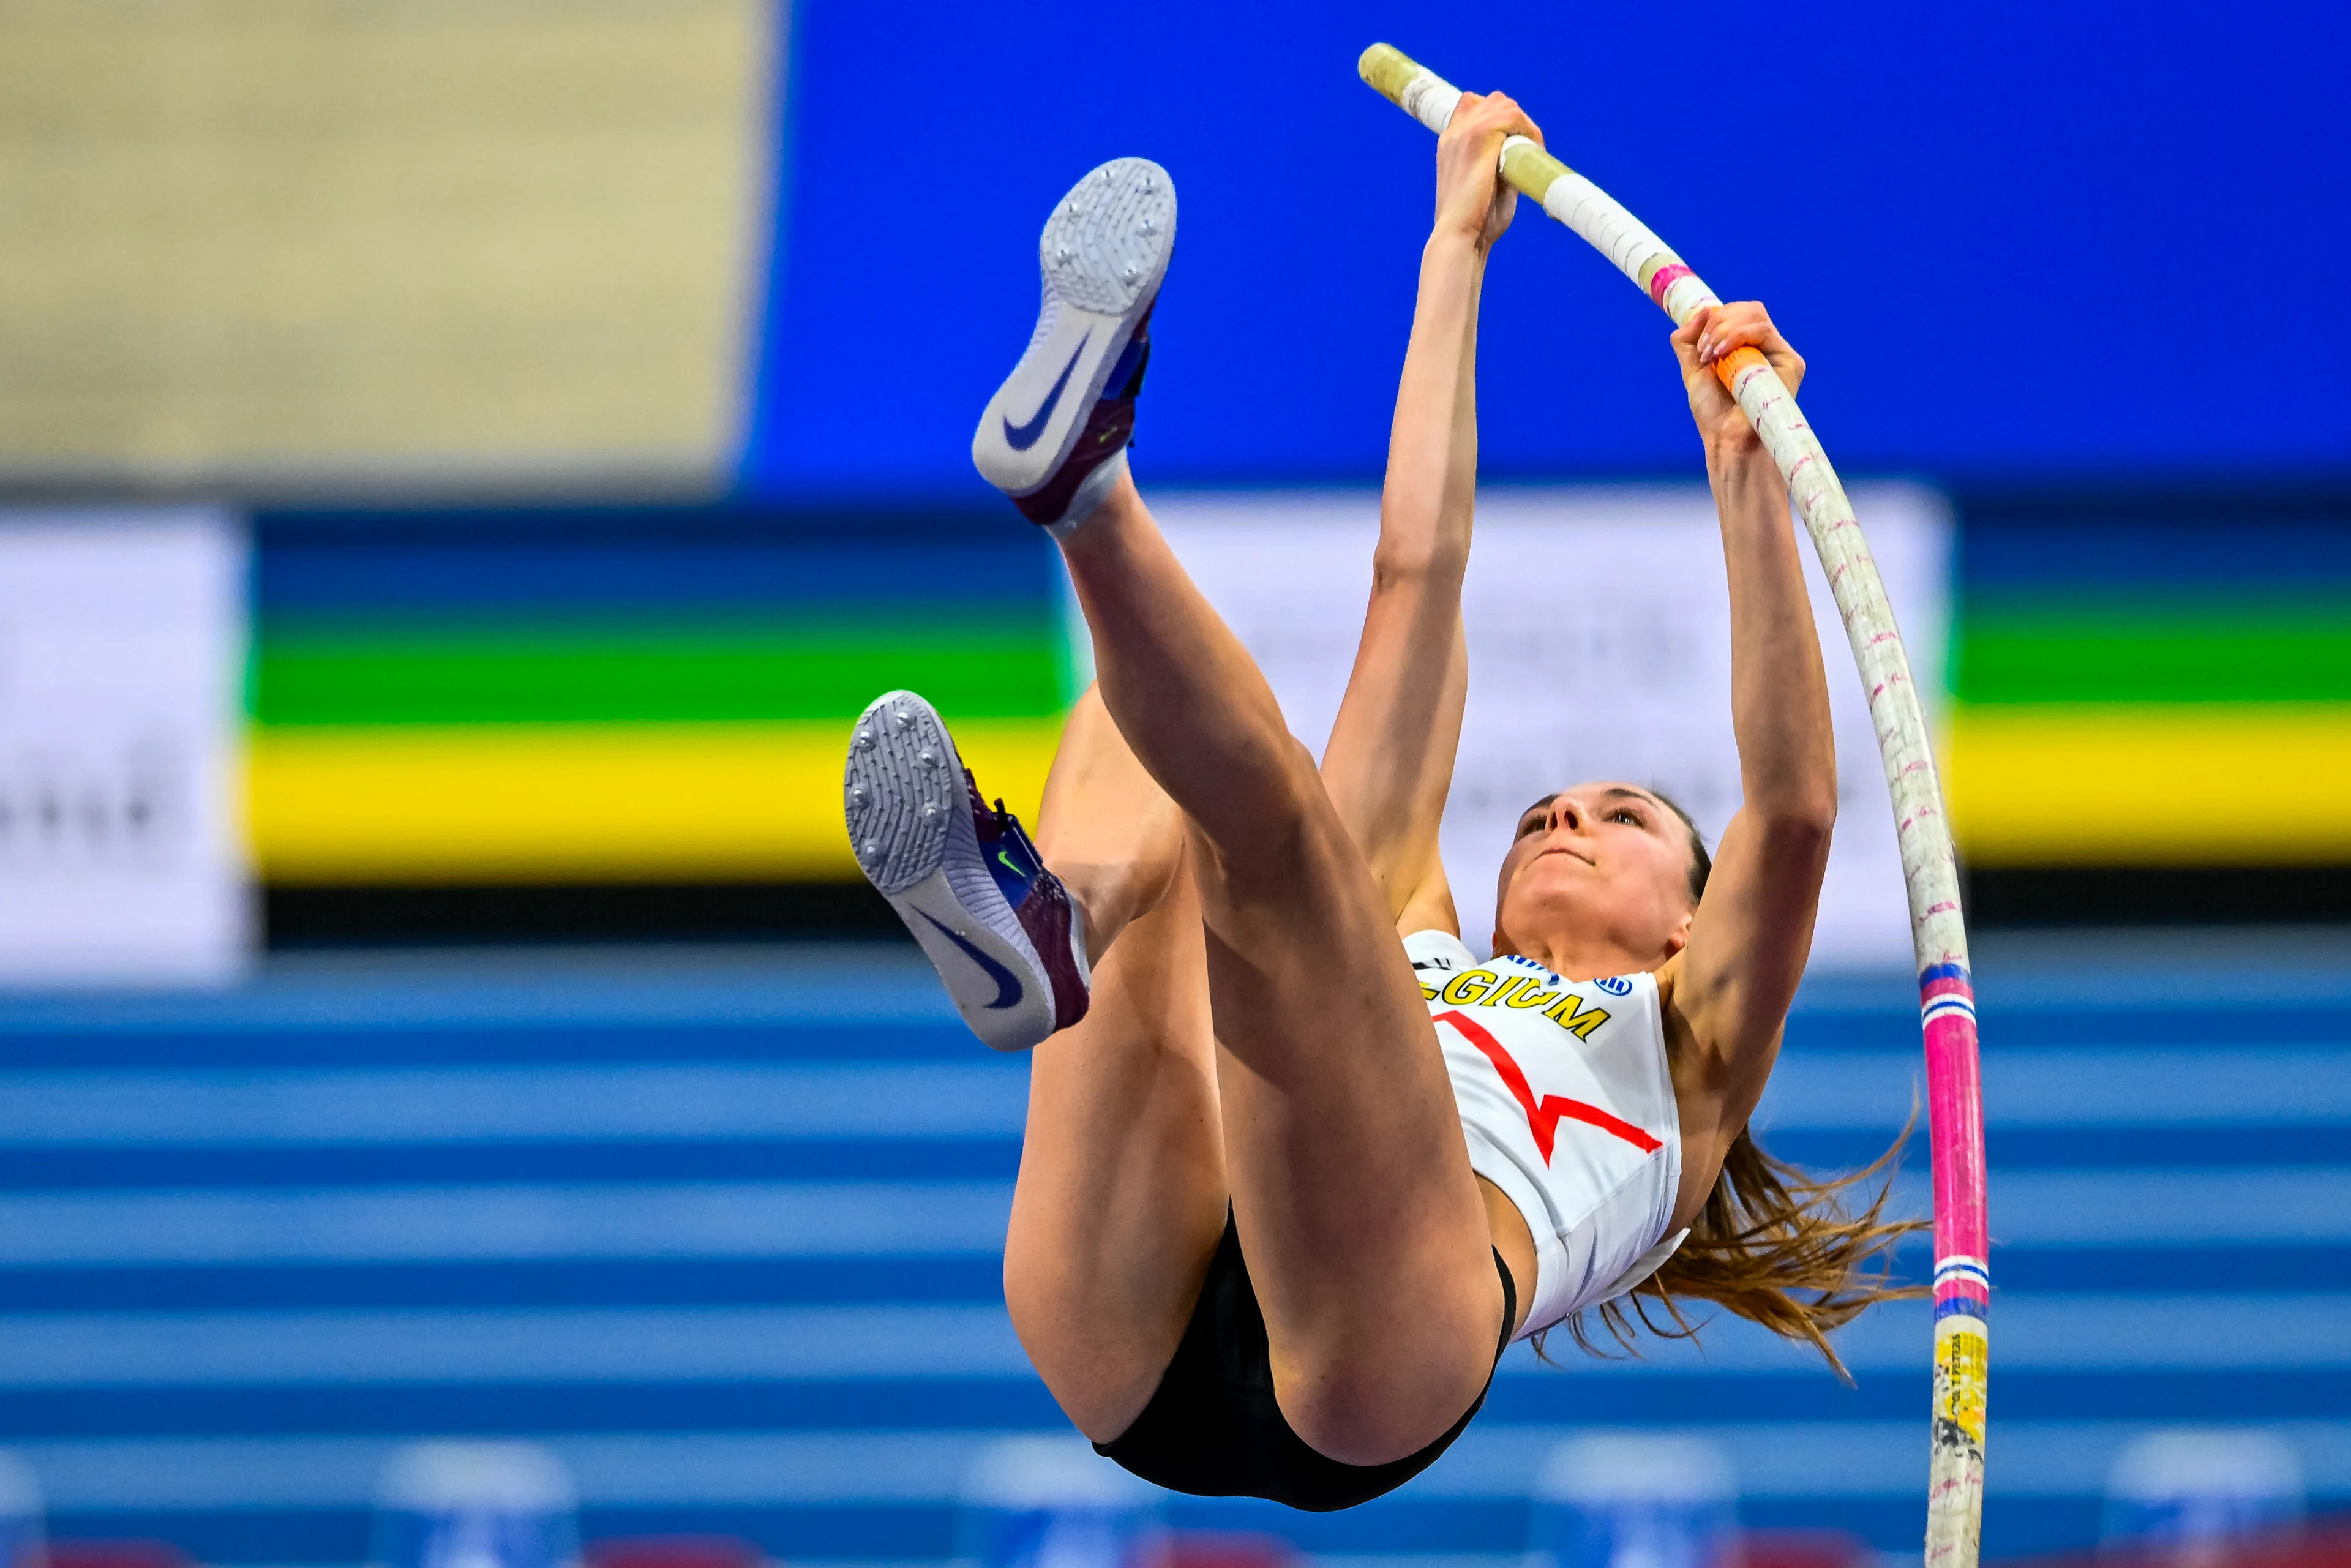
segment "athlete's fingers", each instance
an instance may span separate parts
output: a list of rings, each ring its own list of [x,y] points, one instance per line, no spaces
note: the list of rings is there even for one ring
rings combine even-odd
[[[1758,346],[1777,331],[1763,306],[1749,298],[1714,309],[1714,335],[1734,338],[1740,346]]]
[[[1743,425],[1743,418],[1715,371],[1711,361],[1701,357],[1723,334],[1727,326],[1725,307],[1706,305],[1694,311],[1668,338],[1682,373],[1689,409],[1703,438],[1710,443],[1736,433],[1728,427]]]
[[[1501,93],[1484,95],[1464,91],[1445,135],[1458,140],[1519,134],[1541,142],[1541,131],[1513,99]]]
[[[1499,177],[1498,154],[1503,141],[1512,134],[1526,134],[1532,123],[1507,95],[1464,92],[1439,144],[1438,208],[1440,224],[1468,231],[1481,246],[1490,246],[1509,227],[1515,214],[1516,193]]]
[[[1501,126],[1510,117],[1510,108],[1499,104],[1493,98],[1465,92],[1454,115],[1440,139],[1440,143],[1459,146],[1465,143],[1498,142],[1503,132]]]
[[[1541,131],[1520,105],[1506,94],[1497,92],[1488,96],[1483,101],[1497,115],[1497,122],[1506,134],[1525,136],[1539,145],[1544,144]]]
[[[1498,95],[1483,95],[1465,90],[1441,139],[1462,140],[1484,134],[1489,130],[1489,123],[1498,112],[1507,112],[1497,109]]]
[[[1671,333],[1669,340],[1686,375],[1694,373],[1707,362],[1703,357],[1708,330],[1713,319],[1714,307],[1707,306],[1697,309]]]
[[[1786,340],[1760,302],[1741,300],[1713,310],[1708,329],[1701,337],[1698,362],[1710,367],[1740,348],[1755,348],[1763,353],[1788,391],[1794,392],[1802,381],[1806,367],[1803,358]]]
[[[1740,304],[1704,308],[1709,320],[1698,343],[1698,363],[1710,366],[1737,347],[1750,346],[1748,336],[1752,327],[1752,314]]]
[[[1708,331],[1701,337],[1700,352],[1702,362],[1711,363],[1741,347],[1763,348],[1780,343],[1779,333],[1761,306],[1752,302],[1740,302],[1721,307],[1713,313]]]
[[[1771,324],[1759,304],[1743,301],[1722,306],[1713,311],[1708,340],[1712,357],[1719,357],[1732,348],[1743,346],[1760,346],[1773,331]]]

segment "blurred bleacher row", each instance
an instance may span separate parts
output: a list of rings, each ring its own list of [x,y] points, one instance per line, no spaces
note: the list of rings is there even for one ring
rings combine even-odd
[[[541,1444],[569,1474],[589,1537],[718,1531],[793,1563],[938,1561],[955,1551],[957,1497],[974,1458],[1004,1436],[1069,1431],[1012,1336],[1000,1300],[1000,1244],[1022,1124],[1027,1065],[978,1050],[907,949],[801,947],[282,953],[249,988],[206,996],[119,994],[0,1000],[0,1430],[44,1497],[53,1539],[148,1538],[222,1564],[358,1563],[368,1554],[371,1499],[389,1458],[418,1438],[459,1436]],[[1996,1294],[1988,1556],[2051,1552],[2096,1540],[2117,1457],[2155,1428],[2259,1430],[2290,1455],[2301,1507],[2351,1509],[2351,984],[2330,933],[2252,932],[2232,941],[1995,937],[1981,956]],[[1525,1551],[1539,1471],[1562,1438],[1615,1429],[1706,1440],[1724,1456],[1746,1526],[1844,1531],[1884,1552],[1917,1552],[1925,1485],[1928,1317],[1920,1303],[1873,1312],[1840,1342],[1857,1383],[1844,1387],[1809,1354],[1726,1321],[1693,1346],[1649,1343],[1639,1360],[1507,1356],[1485,1415],[1431,1471],[1391,1497],[1341,1515],[1306,1516],[1252,1502],[1170,1498],[1165,1516],[1182,1529],[1258,1531],[1363,1568],[1498,1567]],[[1775,1152],[1823,1166],[1862,1165],[1899,1132],[1917,1080],[1915,1011],[1900,978],[1810,982],[1761,1122]],[[1924,1145],[1905,1167],[1902,1203],[1924,1208]]]

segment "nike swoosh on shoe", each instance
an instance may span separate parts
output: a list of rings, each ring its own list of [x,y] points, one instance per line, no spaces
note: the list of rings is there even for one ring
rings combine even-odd
[[[957,1012],[983,1042],[998,1051],[1023,1051],[1083,1018],[1089,1002],[1090,977],[1080,913],[1010,811],[985,801],[935,709],[916,693],[900,690],[879,697],[860,717],[851,737],[843,779],[845,821],[858,864],[909,930],[940,977]]]
[[[917,911],[929,923],[973,960],[998,987],[998,998],[984,1005],[992,1011],[1017,1006],[1025,993],[1017,977],[1008,969],[926,911]]]
[[[1173,183],[1163,169],[1144,159],[1121,157],[1092,170],[1057,204],[1038,239],[1041,297],[1037,326],[1018,362],[982,412],[972,443],[973,461],[983,477],[1019,504],[1024,516],[1049,528],[1081,520],[1116,484],[1133,420],[1128,360],[1140,358],[1143,327],[1164,279],[1175,236],[1176,212]],[[1129,404],[1115,416],[1097,414],[1104,400]],[[1049,381],[1046,368],[1056,351],[1066,359]],[[1073,332],[1083,341],[1072,359],[1069,348]]]
[[[1076,365],[1091,340],[1090,329],[1056,380],[1040,409],[1028,423],[1016,427],[1008,418],[1002,422],[1007,444],[1016,451],[1026,451],[1034,446],[1044,432],[1065,390]]]

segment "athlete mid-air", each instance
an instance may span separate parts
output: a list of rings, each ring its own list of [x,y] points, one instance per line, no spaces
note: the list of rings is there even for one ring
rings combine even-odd
[[[1263,675],[1176,562],[1134,485],[1124,455],[1177,214],[1166,172],[1138,158],[1094,170],[1058,205],[1043,234],[1044,309],[1028,350],[984,413],[973,449],[979,471],[1058,540],[1092,636],[1099,683],[1076,706],[1047,785],[1035,842],[967,775],[941,717],[914,693],[884,695],[858,721],[848,758],[845,813],[858,862],[922,942],[970,1027],[997,1050],[1035,1049],[1025,1145],[1007,1242],[1005,1285],[1013,1322],[1040,1375],[1078,1427],[1129,1470],[1176,1490],[1332,1510],[1378,1496],[1426,1467],[1468,1425],[1506,1344],[1593,1312],[1623,1332],[1625,1301],[1703,1299],[1829,1353],[1823,1335],[1891,1289],[1865,1265],[1907,1229],[1769,1159],[1747,1135],[1806,956],[1837,802],[1827,691],[1782,479],[1712,371],[1734,348],[1757,347],[1792,390],[1804,366],[1754,303],[1704,311],[1672,336],[1718,506],[1730,591],[1734,718],[1745,800],[1711,857],[1688,818],[1653,789],[1608,779],[1572,785],[1528,806],[1500,871],[1492,961],[1463,945],[1438,843],[1468,683],[1460,591],[1470,545],[1476,465],[1474,346],[1483,267],[1515,204],[1494,172],[1504,136],[1541,134],[1508,98],[1467,95],[1438,145],[1437,201],[1396,403],[1370,602],[1351,682],[1321,764],[1291,736]]]

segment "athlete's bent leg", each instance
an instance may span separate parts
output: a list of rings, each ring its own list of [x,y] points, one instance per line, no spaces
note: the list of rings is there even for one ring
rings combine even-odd
[[[1452,1425],[1477,1397],[1489,1373],[1503,1306],[1485,1215],[1423,999],[1371,874],[1253,661],[1183,571],[1129,480],[1121,475],[1098,509],[1061,541],[1092,634],[1103,699],[1138,759],[1189,819],[1216,1034],[1224,1149],[1236,1220],[1267,1322],[1278,1402],[1299,1436],[1329,1458],[1353,1464],[1383,1463],[1416,1452]]]
[[[1045,786],[1039,819],[1038,847],[1081,913],[1090,957],[1099,964],[1126,925],[1164,899],[1176,875],[1184,835],[1182,813],[1140,764],[1106,709],[1097,686],[1089,686],[1072,707]]]
[[[1038,847],[1085,910],[1097,946],[1092,1006],[1083,1020],[1036,1046],[1022,1159],[1006,1247],[1005,1291],[1014,1326],[1040,1375],[1080,1431],[1102,1443],[1120,1436],[1150,1399],[1180,1340],[1225,1223],[1227,1197],[1199,904],[1183,862],[1186,852],[1180,812],[1135,760],[1095,693],[1089,692],[1073,713],[1048,781]]]

